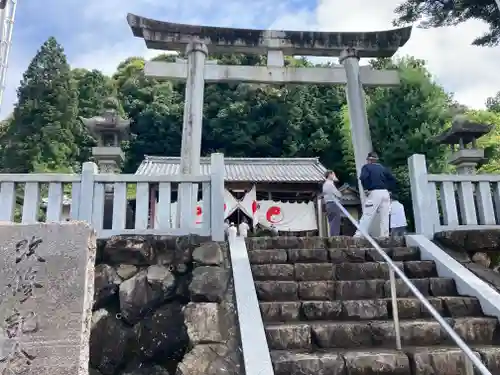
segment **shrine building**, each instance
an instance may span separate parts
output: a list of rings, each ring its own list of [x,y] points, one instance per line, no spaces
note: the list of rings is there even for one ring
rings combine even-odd
[[[246,217],[249,222],[257,221],[258,226],[267,228],[272,224],[282,232],[326,235],[327,225],[320,198],[321,189],[326,169],[317,158],[247,158],[225,157],[225,218],[236,223]],[[180,157],[146,156],[135,174],[144,176],[161,175],[179,175]],[[361,210],[359,195],[357,190],[346,184],[338,188],[344,194],[341,201],[355,219],[359,219]],[[151,184],[150,198],[151,217],[155,218],[158,199],[158,186]],[[202,157],[200,161],[201,175],[210,175],[210,157]],[[344,235],[352,235],[354,231],[346,217],[341,228]],[[174,187],[172,199],[175,203],[177,193]],[[199,215],[202,209],[198,208]],[[251,204],[256,201],[257,205]]]

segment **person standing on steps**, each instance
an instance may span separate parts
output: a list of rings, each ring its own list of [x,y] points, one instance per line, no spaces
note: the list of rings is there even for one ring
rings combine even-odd
[[[367,163],[363,166],[361,171],[360,180],[366,195],[364,206],[363,214],[359,223],[360,227],[366,232],[368,232],[373,220],[378,212],[380,220],[379,224],[381,237],[389,237],[390,192],[394,190],[396,184],[396,180],[389,169],[379,163],[378,155],[374,152],[370,152],[367,156]],[[353,237],[361,237],[361,233],[358,230]]]
[[[403,204],[398,201],[397,197],[393,194],[391,194],[390,215],[390,231],[391,236],[394,236],[398,237],[403,236],[407,233],[407,221]]]
[[[249,226],[245,217],[242,221],[239,225],[239,235],[242,237],[246,238],[248,235]]]
[[[237,234],[237,229],[234,223],[232,221],[228,229],[228,236],[229,240],[234,240],[236,238]]]
[[[335,185],[338,180],[334,172],[330,170],[325,172],[325,181],[323,185],[322,191],[323,195],[323,200],[325,204],[325,208],[329,225],[329,236],[340,236],[340,229],[342,212],[335,202],[336,197],[338,200],[342,195]]]

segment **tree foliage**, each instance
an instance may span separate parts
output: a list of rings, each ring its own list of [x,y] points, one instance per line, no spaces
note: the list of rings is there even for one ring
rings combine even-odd
[[[42,46],[32,61],[24,74],[18,90],[18,102],[14,109],[13,118],[3,140],[5,147],[3,165],[5,170],[19,172],[46,171],[53,171],[70,169],[74,166],[80,152],[79,145],[75,142],[76,124],[76,119],[78,108],[77,92],[73,78],[62,47],[57,42],[54,38],[50,38]]]
[[[456,25],[471,20],[483,20],[489,27],[488,32],[481,36],[478,36],[473,42],[474,45],[487,46],[497,46],[500,42],[500,13],[495,0],[406,0],[396,8],[397,18],[394,22],[397,25],[403,25],[419,22],[420,27],[429,28]]]

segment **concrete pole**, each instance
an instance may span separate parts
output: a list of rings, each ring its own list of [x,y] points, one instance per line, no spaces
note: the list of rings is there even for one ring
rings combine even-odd
[[[187,78],[185,92],[185,104],[184,108],[181,150],[180,173],[194,175],[200,173],[200,165],[203,115],[204,91],[205,82],[204,77],[205,63],[208,53],[207,45],[195,40],[188,44],[186,49],[187,61]],[[190,227],[194,225],[194,216],[197,197],[197,185],[192,185],[179,187],[178,208],[178,222],[180,227]],[[180,212],[184,212],[183,216]]]
[[[365,97],[359,74],[359,57],[355,49],[350,48],[343,51],[340,56],[339,61],[344,67],[346,72],[347,82],[346,91],[350,122],[351,133],[355,159],[359,190],[362,203],[364,202],[364,196],[363,189],[359,180],[361,169],[366,162],[367,154],[373,150],[366,109]]]
[[[183,118],[183,125],[181,151],[181,159],[180,168],[182,174],[195,174],[199,173],[201,148],[202,128],[204,93],[204,75],[205,63],[208,53],[206,45],[197,41],[193,41],[187,45],[186,51],[188,71],[185,92],[185,102]]]

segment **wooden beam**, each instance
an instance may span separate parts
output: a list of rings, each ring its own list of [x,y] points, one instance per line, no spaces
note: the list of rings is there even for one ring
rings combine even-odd
[[[302,84],[347,84],[347,79],[344,67],[321,67],[309,68],[266,66],[234,66],[207,64],[205,67],[205,82],[229,82],[234,81],[258,83],[279,84],[289,83]],[[187,64],[181,62],[177,63],[169,63],[157,61],[147,61],[144,69],[146,76],[159,79],[186,80],[187,76]],[[400,82],[397,70],[375,70],[367,66],[364,66],[360,68],[360,78],[363,85],[368,86],[387,87],[398,86]]]

